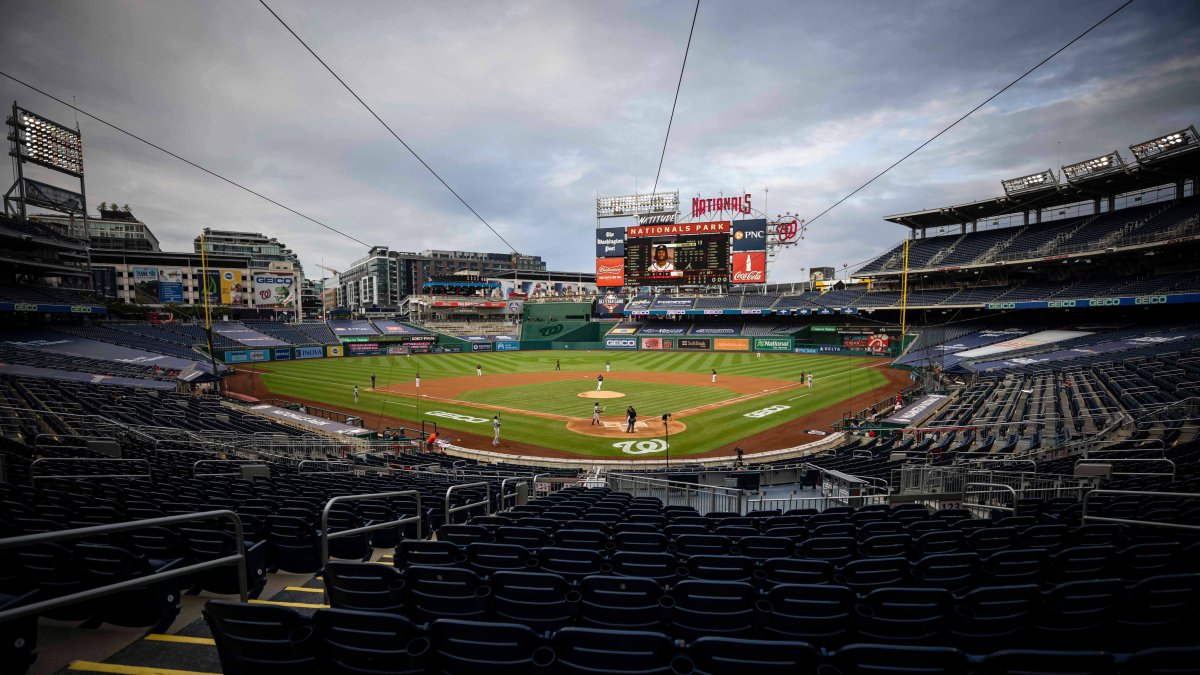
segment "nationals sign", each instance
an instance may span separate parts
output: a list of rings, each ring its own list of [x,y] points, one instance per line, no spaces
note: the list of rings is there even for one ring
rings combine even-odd
[[[748,193],[742,196],[736,197],[704,198],[697,197],[692,199],[692,217],[698,217],[710,213],[733,212],[745,214],[751,213],[751,195]]]

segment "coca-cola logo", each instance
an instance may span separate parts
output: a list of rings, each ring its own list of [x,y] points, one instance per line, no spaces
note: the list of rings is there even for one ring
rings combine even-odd
[[[764,279],[764,272],[760,270],[755,270],[753,271],[738,271],[733,274],[733,282],[762,282]]]

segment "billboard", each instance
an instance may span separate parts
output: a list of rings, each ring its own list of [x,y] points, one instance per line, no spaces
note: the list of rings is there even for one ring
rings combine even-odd
[[[765,251],[733,252],[731,282],[735,284],[754,283],[766,283],[766,255]]]
[[[351,343],[344,345],[347,354],[352,355],[376,355],[384,352],[379,343],[373,342],[363,342],[361,343]]]
[[[793,340],[789,337],[784,338],[754,338],[754,350],[761,352],[790,352],[793,347]]]
[[[619,258],[625,256],[625,245],[626,227],[607,227],[596,229],[596,258]]]
[[[640,349],[649,350],[668,350],[674,348],[674,339],[654,338],[641,338]]]
[[[339,357],[343,356],[343,346],[326,346],[326,357]]]
[[[167,269],[159,268],[158,276],[159,278],[159,300],[164,303],[184,303],[183,272],[179,269]]]
[[[596,258],[596,285],[599,287],[616,287],[625,285],[625,258],[621,257],[616,257],[612,258]]]
[[[159,277],[158,269],[153,267],[133,267],[131,273],[133,280],[133,303],[138,304],[156,304],[160,302]]]
[[[241,273],[237,270],[227,270],[219,270],[220,284],[220,294],[219,303],[224,305],[237,304],[242,304],[244,300],[244,287],[241,281]]]
[[[296,347],[294,350],[294,355],[296,359],[322,358],[325,356],[323,347],[317,346],[311,346],[309,347]]]
[[[732,222],[732,242],[731,247],[733,252],[765,251],[767,242],[767,224],[765,219],[752,219]]]
[[[749,351],[750,347],[750,340],[741,338],[731,339],[733,338],[715,338],[713,341],[713,349],[717,351]]]
[[[637,339],[632,337],[628,338],[605,338],[605,349],[637,349]]]
[[[711,222],[683,223],[627,227],[626,236],[624,274],[627,285],[639,285],[720,284],[729,282],[730,221]]]
[[[520,341],[503,341],[503,342],[494,342],[494,351],[520,351]]]
[[[492,351],[492,343],[487,342],[485,343],[472,343],[471,346],[473,352],[479,352]]]
[[[281,309],[286,308],[295,308],[295,276],[290,272],[270,272],[253,272],[254,303],[256,307]]]
[[[678,349],[685,350],[706,350],[710,349],[711,342],[710,339],[704,338],[678,338]]]

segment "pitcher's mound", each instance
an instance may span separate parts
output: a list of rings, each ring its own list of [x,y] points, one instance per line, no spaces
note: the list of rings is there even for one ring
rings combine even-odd
[[[600,391],[590,390],[592,391],[587,391],[577,394],[578,397],[598,399],[607,399],[624,397],[625,394],[613,391]]]

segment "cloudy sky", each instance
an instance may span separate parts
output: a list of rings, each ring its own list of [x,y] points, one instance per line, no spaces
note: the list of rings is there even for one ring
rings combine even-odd
[[[595,196],[651,190],[692,12],[691,0],[643,1],[331,2],[270,0],[271,6],[519,251],[544,256],[553,270],[589,271],[592,267]],[[703,0],[660,185],[685,197],[751,192],[756,207],[810,218],[1114,9],[1119,0],[881,1]],[[0,39],[1,69],[371,244],[406,250],[433,248],[503,251],[507,248],[439,185],[254,0],[43,2],[22,4]],[[1200,121],[1200,1],[1140,0],[893,172],[817,222],[801,245],[780,257],[771,273],[775,281],[800,280],[808,267],[862,262],[905,235],[881,216],[998,195],[1001,180],[1112,151]],[[83,120],[90,201],[128,203],[170,250],[188,250],[201,227],[253,230],[276,236],[298,251],[311,276],[319,262],[340,269],[365,253],[363,248],[89,120]],[[74,120],[71,110],[2,78],[0,95],[63,122]]]

